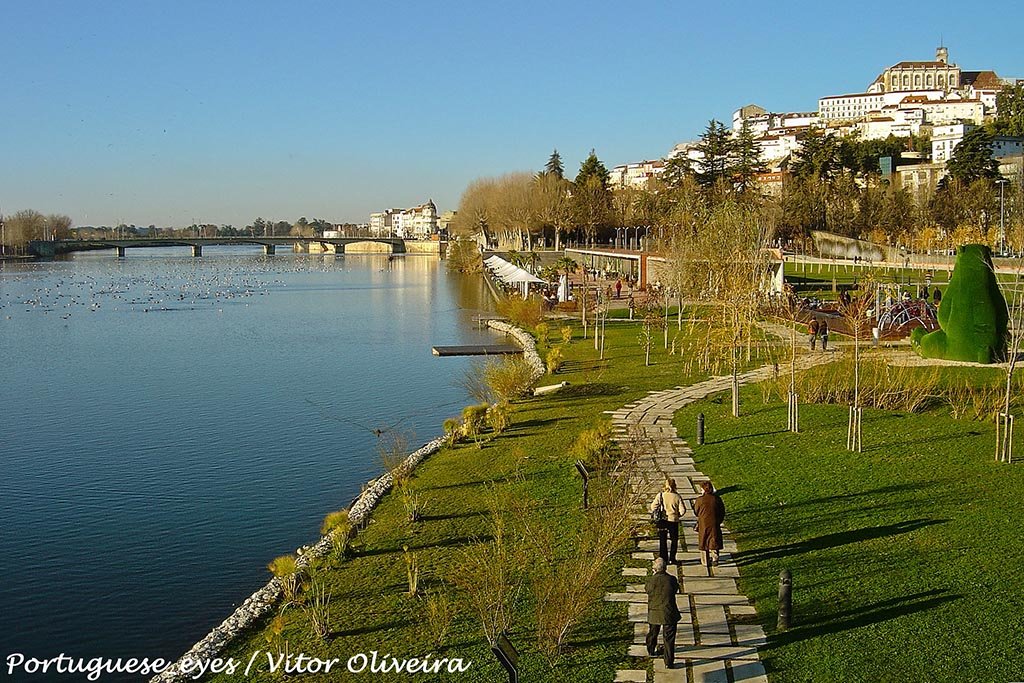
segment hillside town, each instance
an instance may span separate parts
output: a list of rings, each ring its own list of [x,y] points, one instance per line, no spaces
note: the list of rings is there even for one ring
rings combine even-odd
[[[740,107],[732,114],[731,133],[735,138],[746,125],[754,139],[766,170],[755,177],[763,192],[777,194],[789,176],[789,162],[801,146],[801,136],[813,127],[833,136],[855,136],[860,140],[884,140],[891,136],[907,140],[907,148],[895,166],[882,169],[883,175],[893,175],[900,186],[917,193],[934,190],[946,172],[946,164],[965,135],[996,116],[999,91],[1024,83],[1021,79],[1000,77],[995,70],[968,70],[949,60],[948,48],[939,46],[932,61],[901,61],[886,68],[861,92],[819,97],[817,112],[772,112],[754,103]],[[617,166],[609,170],[609,185],[618,188],[645,188],[650,180],[663,174],[667,160],[682,156],[698,166],[703,158],[696,141],[677,143],[663,159],[638,161]],[[1024,137],[997,135],[992,140],[992,152],[1006,177],[1021,170]],[[919,141],[930,142],[922,147]]]

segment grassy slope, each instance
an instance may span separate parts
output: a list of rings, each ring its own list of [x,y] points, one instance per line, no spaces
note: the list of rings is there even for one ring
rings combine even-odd
[[[492,681],[503,677],[466,603],[447,583],[456,559],[455,549],[488,533],[485,517],[490,483],[511,488],[517,496],[536,499],[547,525],[559,531],[564,552],[569,552],[569,537],[586,519],[579,508],[580,484],[568,452],[578,433],[607,419],[601,411],[615,409],[653,389],[660,389],[703,378],[683,376],[678,356],[670,357],[659,347],[652,352],[652,367],[644,368],[635,324],[609,323],[605,362],[597,362],[592,340],[581,340],[579,328],[567,352],[566,368],[550,381],[568,380],[573,387],[550,397],[528,399],[516,405],[512,429],[480,449],[471,444],[446,449],[428,459],[415,473],[414,486],[426,499],[426,520],[416,525],[406,524],[400,499],[389,494],[374,513],[372,525],[360,535],[354,556],[328,573],[334,635],[326,644],[311,635],[299,610],[285,611],[289,622],[285,633],[293,653],[346,659],[351,655],[372,650],[407,657],[429,654],[473,660],[472,670],[451,680]],[[536,651],[529,605],[520,610],[512,639],[520,649],[523,680],[609,682],[616,667],[628,663],[624,650],[633,637],[622,604],[599,603],[573,636],[564,664],[552,673]],[[414,552],[422,569],[421,588],[451,590],[457,610],[454,632],[447,646],[436,652],[430,645],[423,600],[406,597],[406,568],[401,547],[405,544]],[[247,660],[252,651],[269,649],[264,630],[231,648],[227,655]],[[607,589],[622,591],[624,583],[615,568]],[[407,676],[376,675],[373,680],[406,680]],[[552,324],[552,339],[559,338],[557,325]],[[273,680],[269,675],[248,680]]]
[[[839,406],[802,406],[802,434],[785,433],[786,406],[778,403],[764,405],[756,388],[745,390],[745,416],[737,421],[729,417],[729,400],[708,400],[688,407],[675,417],[683,438],[692,438],[697,411],[707,414],[709,444],[696,449],[697,464],[722,488],[729,513],[727,523],[737,536],[743,590],[756,601],[759,615],[771,636],[764,655],[773,683],[804,681],[971,681],[1024,680],[1024,653],[1018,645],[1024,624],[1024,599],[1020,587],[1024,572],[1024,550],[1020,542],[1020,502],[1024,489],[1024,466],[993,463],[993,429],[989,424],[951,420],[946,409],[918,415],[864,411],[864,454],[846,452],[846,408]],[[793,571],[795,627],[784,634],[774,634],[779,572],[785,567]]]

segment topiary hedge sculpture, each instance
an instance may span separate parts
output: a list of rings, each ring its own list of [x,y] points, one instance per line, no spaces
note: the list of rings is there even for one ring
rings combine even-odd
[[[1000,362],[1006,357],[1008,319],[1006,303],[996,281],[990,249],[986,245],[972,244],[959,247],[953,273],[938,310],[939,330],[929,333],[923,328],[915,328],[911,335],[911,346],[921,357],[985,363]]]

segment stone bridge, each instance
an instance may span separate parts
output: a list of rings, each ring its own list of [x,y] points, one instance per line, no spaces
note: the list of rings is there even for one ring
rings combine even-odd
[[[336,253],[344,253],[346,245],[363,242],[373,242],[389,245],[393,254],[406,253],[405,239],[392,237],[338,237],[334,238],[314,237],[278,237],[235,236],[229,237],[97,239],[79,240],[34,240],[29,243],[29,253],[42,257],[50,257],[80,251],[107,250],[114,249],[118,257],[125,257],[128,248],[190,247],[195,258],[201,256],[203,247],[208,246],[249,244],[262,246],[264,253],[268,255],[274,254],[277,246],[289,246],[299,243],[305,244],[316,243],[334,246]]]

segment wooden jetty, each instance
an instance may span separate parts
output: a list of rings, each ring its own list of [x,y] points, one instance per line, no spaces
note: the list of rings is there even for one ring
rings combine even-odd
[[[438,346],[431,347],[433,355],[441,357],[460,356],[499,355],[516,354],[523,352],[518,346],[508,344],[483,344],[478,345]]]

